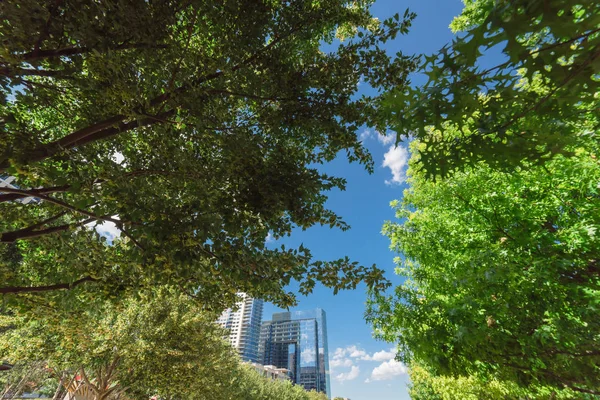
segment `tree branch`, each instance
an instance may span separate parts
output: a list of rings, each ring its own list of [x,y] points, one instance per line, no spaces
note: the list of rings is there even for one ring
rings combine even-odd
[[[73,288],[86,282],[97,282],[98,280],[89,276],[88,276],[70,283],[64,283],[44,286],[28,287],[15,287],[17,286],[0,287],[0,294],[19,293],[34,293],[50,291],[57,290],[70,290]]]
[[[144,251],[145,249],[129,232],[124,229],[122,224],[116,226],[122,231],[124,235],[132,241],[135,245],[137,247],[141,250]]]
[[[92,49],[85,47],[68,47],[70,48],[54,49],[40,50],[36,52],[35,50],[21,55],[18,57],[23,61],[29,62],[43,59],[61,57],[66,57],[88,53],[92,51]],[[138,43],[130,44],[125,43],[108,49],[113,51],[117,50],[142,49],[163,49],[167,47],[166,45],[146,43]]]
[[[63,0],[55,0],[54,4],[51,5],[49,9],[49,15],[44,26],[44,28],[40,34],[36,42],[33,53],[37,53],[40,51],[40,47],[43,41],[48,37],[50,29],[50,25],[58,10]]]
[[[36,226],[37,224],[27,228],[15,231],[9,232],[4,233],[0,235],[0,243],[12,243],[18,240],[25,240],[46,235],[64,231],[68,230],[72,228],[84,225],[91,222],[96,221],[93,217],[80,222],[72,224],[66,224],[39,230],[33,230],[32,228]]]
[[[110,118],[74,132],[67,136],[53,143],[57,146],[63,148],[69,148],[72,144],[84,139],[88,136],[96,133],[111,127],[120,123],[127,118],[123,115],[117,115]]]
[[[64,192],[68,190],[70,186],[68,185],[64,185],[62,186],[58,186],[46,188],[30,189],[26,191],[30,194],[19,194],[15,193],[7,194],[0,194],[0,203],[15,200],[22,198],[32,197],[36,197],[40,194],[48,194],[58,192]],[[0,187],[0,193],[5,189]]]
[[[132,130],[138,127],[156,124],[161,119],[165,119],[174,114],[175,110],[160,113],[152,118],[146,118],[129,122],[124,122],[127,117],[122,115],[117,115],[84,128],[70,134],[57,141],[49,143],[32,150],[25,162],[34,162],[41,161],[54,155],[65,149],[81,146],[125,132]],[[200,77],[185,84],[170,92],[164,93],[150,100],[149,103],[152,107],[161,105],[171,98],[173,94],[182,93],[205,82],[215,79],[224,75],[226,71],[222,70]],[[291,36],[302,28],[304,24],[300,23],[284,35],[279,36],[247,58],[227,71],[229,73],[234,72],[252,63],[262,55],[283,40]],[[11,163],[5,159],[0,165],[0,172],[4,171]],[[35,73],[44,73],[49,72],[56,73],[56,71],[43,71],[31,70]],[[0,73],[11,71],[7,68],[0,68]]]
[[[122,224],[123,221],[104,216],[99,216],[91,212],[84,210],[80,209],[60,200],[41,194],[36,197],[48,202],[59,206],[69,210],[92,218],[96,220],[101,220],[115,223],[116,224]],[[2,190],[11,193],[16,193],[27,194],[28,192],[24,190],[19,189],[7,188],[2,188]]]
[[[25,229],[30,231],[39,228],[52,222],[58,219],[67,214],[67,212],[66,211],[57,214],[53,216],[34,224]]]
[[[116,116],[106,120],[85,128],[63,138],[56,142],[49,143],[35,149],[30,152],[31,156],[27,160],[27,162],[34,162],[41,161],[54,155],[66,149],[78,147],[96,141],[108,138],[115,135],[132,130],[136,128],[156,124],[162,121],[158,118],[167,118],[174,114],[174,110],[170,110],[152,118],[146,118],[125,123],[118,121],[126,118],[123,116]],[[2,171],[11,165],[7,160],[0,164],[0,171]],[[108,127],[116,124],[116,127]]]
[[[222,94],[235,97],[240,97],[250,99],[268,101],[283,101],[294,100],[290,98],[270,97],[265,97],[257,95],[250,94],[244,93],[232,92],[227,90],[217,89],[212,89],[207,91],[207,93],[216,94]]]
[[[16,67],[11,68],[7,67],[2,67],[0,70],[0,74],[8,77],[29,76],[39,76],[59,78],[69,78],[71,76],[65,75],[65,71],[59,70],[45,70],[31,69]]]

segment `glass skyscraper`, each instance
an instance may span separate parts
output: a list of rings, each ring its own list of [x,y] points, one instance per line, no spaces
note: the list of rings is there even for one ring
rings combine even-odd
[[[232,346],[236,348],[243,361],[259,362],[258,355],[258,348],[263,306],[263,301],[251,297],[243,293],[238,293],[240,300],[237,304],[235,309],[229,309],[225,310],[217,321],[218,324],[229,330],[228,340]]]
[[[271,365],[289,370],[291,381],[309,390],[313,389],[324,393],[330,398],[330,381],[327,336],[326,315],[325,311],[319,308],[314,310],[274,313],[271,321],[263,321],[261,328],[258,355],[260,364]]]

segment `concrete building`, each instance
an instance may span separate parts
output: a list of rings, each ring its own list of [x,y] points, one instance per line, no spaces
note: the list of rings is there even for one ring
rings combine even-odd
[[[237,349],[243,361],[248,361],[254,363],[258,362],[258,347],[263,307],[263,301],[251,297],[243,293],[238,294],[240,299],[235,308],[231,308],[224,311],[217,321],[218,324],[229,330],[228,340],[233,347]]]
[[[301,385],[307,390],[314,390],[324,393],[330,398],[330,378],[328,354],[326,316],[325,311],[321,309],[316,310],[275,313],[270,321],[263,322],[261,326],[258,356],[258,362],[264,365],[271,365],[288,370],[290,378],[294,383]]]
[[[282,368],[278,368],[272,365],[263,365],[256,363],[250,363],[254,369],[262,375],[272,380],[290,380],[289,373],[288,369]]]

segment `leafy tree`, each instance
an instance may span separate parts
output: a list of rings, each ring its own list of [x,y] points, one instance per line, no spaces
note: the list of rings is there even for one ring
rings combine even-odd
[[[423,144],[420,163],[430,177],[444,176],[482,161],[496,168],[514,168],[524,160],[542,162],[556,154],[568,154],[567,148],[590,135],[598,135],[598,114],[600,81],[600,2],[593,0],[464,0],[465,8],[462,15],[456,18],[451,26],[453,30],[463,32],[436,54],[424,57],[420,69],[429,79],[422,87],[401,87],[391,91],[383,102],[384,113],[395,126],[399,138],[410,135],[419,139]],[[485,55],[502,53],[503,62],[493,66]],[[540,90],[529,90],[522,83],[539,82]],[[580,130],[583,124],[589,124],[589,130]]]
[[[52,374],[47,371],[43,362],[31,362],[13,366],[8,370],[0,372],[0,398],[5,399],[22,398],[23,393],[30,393],[35,392],[50,398],[56,390],[57,383]]]
[[[48,383],[48,374],[53,378],[54,386],[70,386],[75,376],[87,384],[99,398],[113,399],[118,393],[122,399],[140,399],[155,396],[166,399],[236,400],[240,399],[255,400],[285,399],[290,400],[327,400],[326,394],[308,391],[287,381],[275,381],[261,375],[250,366],[241,362],[232,347],[222,338],[225,332],[214,323],[215,315],[202,310],[187,297],[163,288],[157,290],[152,297],[128,298],[118,302],[106,302],[102,309],[81,307],[81,312],[63,315],[59,307],[46,309],[46,315],[32,315],[5,317],[0,322],[0,326],[11,326],[0,337],[0,356],[15,363],[13,380],[31,382],[28,388],[38,390],[43,384],[52,389],[52,382]],[[60,390],[56,390],[55,398],[60,398]]]
[[[307,392],[308,396],[307,395],[307,400],[328,400],[327,395],[321,392],[317,392],[316,390],[311,390]]]
[[[393,202],[401,222],[387,222],[383,232],[390,237],[393,249],[404,255],[397,260],[400,274],[409,279],[392,296],[376,295],[371,301],[367,316],[381,338],[399,343],[401,361],[426,365],[434,375],[490,376],[525,387],[535,385],[557,388],[566,387],[581,393],[600,394],[600,325],[597,316],[600,299],[600,242],[596,231],[600,222],[598,185],[600,173],[596,140],[589,140],[588,146],[566,149],[576,155],[571,157],[558,155],[541,167],[529,164],[511,173],[496,170],[483,163],[437,182],[426,179],[424,171],[417,172],[418,158],[426,145],[414,142],[409,181],[411,188],[405,192],[402,202]]]
[[[215,315],[203,311],[183,295],[178,296],[165,289],[156,291],[154,297],[130,298],[118,303],[107,301],[102,309],[85,310],[71,314],[59,307],[47,308],[44,315],[26,316],[15,315],[12,319],[13,329],[7,330],[0,338],[0,358],[19,364],[43,362],[54,372],[56,381],[62,378],[66,386],[76,373],[102,397],[121,392],[128,398],[149,398],[154,395],[164,398],[179,398],[184,399],[199,398],[197,393],[204,393],[202,399],[223,399],[228,393],[231,377],[239,366],[239,360],[230,345],[222,339],[224,331],[214,323]]]
[[[559,391],[542,387],[537,387],[529,389],[524,389],[511,382],[502,382],[495,379],[485,380],[475,376],[464,377],[434,376],[421,366],[413,366],[410,370],[411,383],[409,391],[412,400],[476,400],[483,399],[494,400],[517,399],[530,400],[541,399],[574,399],[581,398],[581,395],[567,389]]]
[[[110,0],[98,3],[76,0],[61,1],[11,0],[0,3],[2,47],[0,59],[0,174],[16,176],[17,188],[3,188],[0,197],[0,243],[17,245],[23,262],[2,267],[0,294],[34,293],[79,287],[79,292],[115,295],[127,290],[138,291],[162,282],[179,287],[215,309],[230,304],[239,290],[285,305],[294,304],[294,296],[281,289],[292,280],[301,280],[301,292],[309,293],[317,280],[335,289],[354,288],[361,280],[374,289],[386,287],[380,270],[357,265],[344,258],[330,262],[312,261],[309,249],[265,249],[265,239],[270,231],[275,237],[289,235],[294,227],[305,229],[316,224],[349,228],[335,213],[325,208],[326,190],[344,187],[344,180],[322,174],[313,166],[332,160],[340,151],[372,171],[372,160],[355,135],[360,126],[384,126],[376,111],[378,97],[355,96],[361,78],[380,91],[404,85],[415,60],[400,54],[390,58],[380,46],[400,33],[406,33],[414,15],[408,13],[380,22],[369,13],[369,0],[221,2],[203,0],[151,1]],[[109,246],[89,227],[112,223],[121,234]],[[336,34],[345,41],[333,45]],[[333,44],[323,52],[322,42]]]
[[[327,396],[323,393],[317,392],[313,390],[307,392],[302,386],[294,385],[289,381],[273,380],[264,377],[251,367],[246,365],[240,368],[236,377],[231,381],[236,390],[227,399],[256,400],[269,400],[273,399],[300,400],[327,400]]]

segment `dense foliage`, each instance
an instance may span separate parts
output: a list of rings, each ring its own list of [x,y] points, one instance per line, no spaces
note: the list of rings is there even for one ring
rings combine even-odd
[[[235,377],[231,382],[232,386],[230,396],[223,398],[234,400],[240,399],[243,400],[270,400],[274,399],[299,400],[327,400],[327,396],[323,393],[317,392],[313,390],[307,392],[302,386],[294,385],[289,381],[280,381],[282,380],[273,381],[263,377],[255,370],[249,366],[242,366]]]
[[[111,398],[119,393],[122,399],[147,399],[155,396],[166,399],[203,399],[210,400],[237,399],[260,400],[280,399],[297,400],[326,400],[325,394],[308,392],[288,381],[273,381],[261,375],[251,367],[241,363],[234,349],[222,338],[225,332],[214,323],[215,316],[202,310],[184,296],[175,296],[172,291],[162,289],[156,291],[152,297],[130,298],[117,303],[107,301],[101,310],[82,307],[83,312],[61,315],[55,310],[47,310],[45,315],[19,317],[7,315],[2,320],[3,332],[0,336],[0,358],[15,363],[12,373],[18,382],[25,377],[29,384],[20,390],[52,391],[61,380],[65,386],[76,376],[93,387],[98,398]]]
[[[192,398],[193,393],[206,391],[212,393],[210,398],[219,399],[218,392],[227,389],[231,373],[236,370],[239,362],[232,348],[222,338],[224,331],[214,323],[215,315],[204,312],[183,296],[177,296],[166,290],[159,290],[151,297],[126,299],[120,303],[106,302],[102,308],[87,310],[83,304],[78,312],[49,307],[42,313],[35,315],[5,317],[12,327],[0,336],[0,358],[16,364],[44,362],[54,374],[56,381],[62,378],[68,381],[76,373],[99,388],[99,396],[109,389],[115,392],[124,391],[128,398],[149,398],[156,395],[166,398]]]
[[[399,359],[413,366],[415,396],[422,398],[452,398],[452,391],[446,385],[490,391],[485,397],[522,398],[600,395],[600,324],[597,317],[600,304],[600,242],[597,235],[600,218],[599,114],[600,4],[593,1],[509,1],[468,0],[463,14],[453,22],[454,29],[467,31],[438,54],[426,59],[424,69],[430,77],[424,88],[394,91],[386,101],[387,111],[396,119],[399,132],[414,134],[407,189],[402,200],[393,203],[400,221],[386,223],[384,230],[398,254],[398,273],[408,279],[390,295],[373,295],[367,314],[379,337],[399,343]],[[506,62],[485,70],[482,51],[493,52],[496,46],[502,48]],[[481,395],[463,392],[460,398]],[[497,382],[500,393],[488,385]]]
[[[429,373],[426,369],[419,366],[415,366],[410,369],[411,382],[409,392],[412,400],[500,400],[513,399],[517,400],[576,399],[581,398],[581,395],[567,389],[562,390],[540,387],[525,389],[511,382],[503,382],[496,379],[479,379],[475,376],[463,377],[436,376]]]
[[[410,179],[411,189],[405,192],[403,201],[394,203],[402,223],[387,223],[383,231],[392,239],[392,248],[404,255],[398,261],[401,274],[409,278],[405,284],[397,288],[395,296],[377,298],[370,316],[379,334],[386,339],[399,341],[403,361],[416,360],[432,367],[435,374],[491,373],[524,385],[536,383],[597,392],[600,360],[600,324],[597,318],[600,296],[599,266],[600,244],[596,231],[600,222],[598,184],[600,180],[600,166],[596,158],[597,152],[576,148],[574,157],[557,156],[543,167],[530,165],[512,173],[501,172],[482,165],[437,182],[427,180],[422,173],[414,172]]]
[[[421,87],[400,87],[391,91],[384,102],[385,113],[400,134],[398,138],[410,136],[418,138],[423,144],[420,164],[430,177],[439,177],[482,161],[496,168],[513,168],[524,160],[540,162],[555,154],[567,154],[567,147],[599,132],[597,123],[589,130],[580,130],[580,125],[597,118],[600,99],[597,94],[600,90],[600,3],[594,0],[465,0],[465,8],[462,15],[456,18],[451,26],[458,34],[452,43],[433,55],[424,57],[420,71],[428,76],[428,82]],[[524,89],[523,80],[530,83],[535,80],[544,88],[536,91]]]
[[[313,166],[333,159],[340,151],[371,170],[372,160],[357,138],[358,127],[382,125],[376,114],[377,97],[355,96],[360,79],[380,91],[403,85],[414,64],[411,57],[386,55],[380,45],[409,29],[412,13],[380,22],[367,11],[371,1],[240,1],[172,0],[146,1],[112,0],[104,2],[15,0],[0,3],[2,48],[0,55],[0,174],[16,177],[15,188],[3,188],[0,197],[0,246],[16,243],[22,262],[0,264],[0,293],[30,293],[75,288],[94,296],[142,290],[164,282],[190,293],[206,305],[221,308],[234,301],[234,293],[241,290],[284,306],[294,304],[295,298],[281,289],[292,280],[300,280],[302,293],[309,293],[317,280],[335,289],[353,288],[362,280],[372,288],[386,287],[380,269],[358,265],[345,258],[328,262],[312,260],[309,249],[266,249],[264,240],[270,232],[275,238],[318,224],[347,229],[340,217],[325,208],[326,190],[344,187],[344,180],[319,173]],[[110,246],[91,227],[114,226],[120,235]],[[321,51],[323,42],[332,43],[336,35],[345,40]]]

